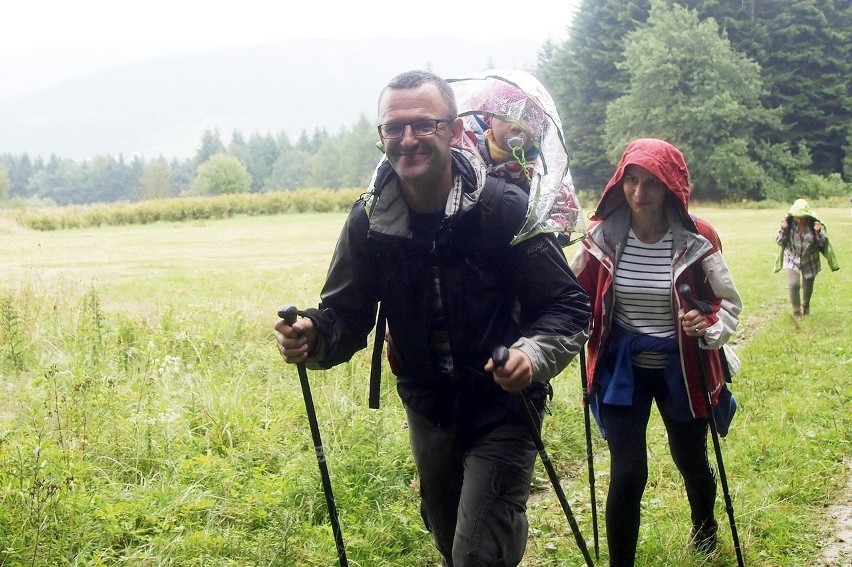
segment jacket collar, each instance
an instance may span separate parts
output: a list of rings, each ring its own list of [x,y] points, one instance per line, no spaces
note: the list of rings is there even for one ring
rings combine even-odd
[[[606,259],[617,261],[630,228],[630,210],[625,200],[623,201],[610,212],[605,220],[593,225],[585,242],[590,254],[594,255],[601,262],[607,264]],[[702,237],[685,226],[681,216],[681,211],[674,207],[667,207],[665,211],[673,237],[673,247],[676,264],[690,263],[711,249],[712,245],[706,238]],[[690,222],[694,227],[694,222],[690,218]]]
[[[362,197],[372,230],[395,236],[410,237],[408,208],[402,193],[398,176],[385,156],[375,170],[367,193]],[[445,221],[472,209],[478,201],[485,183],[486,171],[485,163],[477,153],[467,148],[453,147],[451,153],[453,173],[453,185],[448,197],[444,213]]]

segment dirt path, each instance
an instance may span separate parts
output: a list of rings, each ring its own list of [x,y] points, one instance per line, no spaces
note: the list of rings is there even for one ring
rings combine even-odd
[[[852,461],[848,461],[847,466],[850,472],[847,488],[843,501],[829,509],[829,514],[836,524],[836,537],[824,549],[823,553],[824,565],[828,567],[842,567],[852,565]]]

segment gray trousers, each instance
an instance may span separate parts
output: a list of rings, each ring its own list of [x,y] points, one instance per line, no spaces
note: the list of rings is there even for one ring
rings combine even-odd
[[[449,428],[436,426],[429,420],[406,407],[412,451],[420,477],[421,513],[424,523],[433,536],[445,567],[516,567],[524,555],[528,533],[526,509],[537,451],[525,422],[507,423],[480,438],[473,447],[465,452],[460,451]]]
[[[808,310],[814,287],[815,276],[811,278],[804,278],[799,271],[791,269],[786,269],[790,301],[794,310],[798,312],[802,309]]]

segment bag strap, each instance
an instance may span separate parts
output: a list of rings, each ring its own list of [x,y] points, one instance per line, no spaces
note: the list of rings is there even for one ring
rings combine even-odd
[[[380,392],[382,368],[382,358],[385,340],[386,324],[386,316],[383,301],[379,306],[375,332],[375,340],[372,354],[368,402],[371,409],[379,409],[380,403]]]

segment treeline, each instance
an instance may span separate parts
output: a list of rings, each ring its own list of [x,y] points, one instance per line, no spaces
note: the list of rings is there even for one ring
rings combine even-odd
[[[709,200],[771,199],[786,201],[797,195],[826,196],[849,193],[852,170],[852,6],[849,0],[584,0],[570,28],[567,41],[559,45],[546,44],[540,53],[539,75],[556,100],[571,153],[571,170],[577,186],[600,188],[607,182],[614,162],[628,140],[642,135],[666,138],[685,151],[696,196]]]
[[[852,192],[852,4],[848,0],[583,0],[563,44],[544,43],[535,72],[555,98],[565,132],[575,184],[581,190],[597,192],[606,184],[614,163],[628,141],[639,136],[662,137],[680,147],[687,156],[695,198],[711,201],[772,200],[786,202],[798,196],[834,197]],[[273,135],[232,133],[226,144],[217,130],[205,132],[195,156],[185,159],[97,156],[82,163],[54,156],[0,155],[0,200],[17,199],[30,203],[80,204],[183,196],[319,188],[365,187],[377,160],[375,123],[362,115],[353,127],[334,134],[319,129],[292,142],[284,133]]]
[[[28,204],[48,204],[69,205],[159,199],[180,196],[197,196],[230,193],[260,193],[310,188],[332,189],[365,188],[380,156],[376,146],[376,126],[363,115],[351,129],[344,128],[334,135],[318,128],[311,136],[304,132],[292,143],[284,132],[277,135],[255,133],[247,138],[240,132],[235,130],[226,144],[217,130],[205,131],[195,155],[183,160],[161,156],[147,161],[138,155],[128,159],[107,155],[80,162],[52,155],[45,161],[39,156],[0,154],[0,201],[9,199]]]

